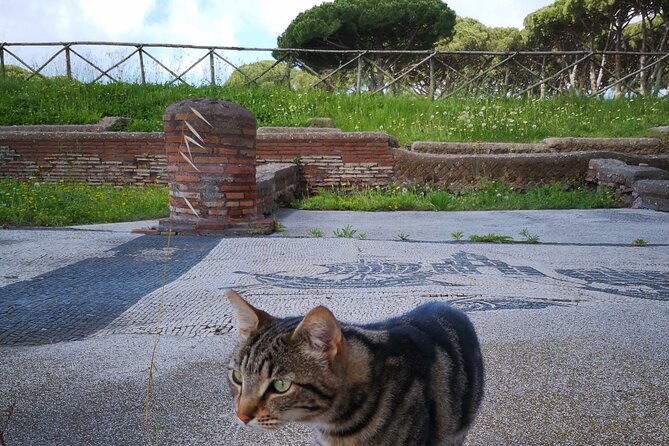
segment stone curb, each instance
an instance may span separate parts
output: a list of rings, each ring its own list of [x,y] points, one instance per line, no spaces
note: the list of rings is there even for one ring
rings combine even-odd
[[[420,153],[443,154],[460,154],[464,155],[491,154],[534,153],[554,153],[603,151],[649,155],[669,153],[669,144],[659,138],[578,138],[568,137],[566,138],[547,138],[539,143],[458,142],[440,142],[418,141],[411,144],[411,151]]]

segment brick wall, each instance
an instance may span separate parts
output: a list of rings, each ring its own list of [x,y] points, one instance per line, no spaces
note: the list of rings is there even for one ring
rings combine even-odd
[[[163,133],[85,132],[74,132],[0,131],[0,177],[9,177],[24,180],[34,176],[41,181],[85,181],[90,183],[131,184],[166,183],[166,159]],[[256,142],[256,155],[258,163],[278,162],[292,163],[299,158],[300,170],[304,184],[310,191],[322,187],[349,187],[353,185],[385,185],[392,181],[394,159],[389,150],[389,136],[384,133],[344,133],[335,129],[310,131],[303,129],[266,129],[270,132],[259,132]]]
[[[371,185],[385,185],[392,181],[394,160],[389,148],[389,135],[382,133],[346,133],[334,131],[308,131],[300,128],[293,131],[268,131],[259,132],[256,142],[256,156],[259,163],[274,162],[299,162],[300,171],[309,191],[324,187],[344,187]]]
[[[118,185],[166,184],[166,157],[162,133],[88,132],[45,132],[1,131],[0,136],[0,178],[6,177],[24,180],[34,177],[40,181],[57,181],[88,182],[94,184],[104,183]]]
[[[259,164],[271,162],[293,163],[299,157],[299,169],[303,184],[310,192],[320,187],[387,184],[393,182],[432,183],[458,191],[471,187],[482,179],[498,179],[521,189],[554,181],[570,184],[583,184],[589,160],[593,158],[613,158],[632,164],[643,163],[669,170],[669,156],[663,148],[658,155],[644,155],[605,150],[555,153],[513,153],[497,154],[492,150],[484,150],[492,153],[472,155],[451,153],[430,154],[390,148],[389,135],[382,133],[344,133],[335,129],[267,129],[260,128],[256,140],[256,157]],[[27,179],[32,176],[42,180],[87,181],[93,183],[129,184],[166,183],[166,165],[164,137],[161,133],[84,132],[23,132],[0,129],[0,177]],[[625,139],[622,143],[638,149],[639,144],[628,144]]]

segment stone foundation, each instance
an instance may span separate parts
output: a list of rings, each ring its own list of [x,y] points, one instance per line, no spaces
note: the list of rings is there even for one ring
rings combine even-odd
[[[309,192],[322,188],[345,188],[384,185],[392,183],[394,159],[390,151],[391,138],[386,133],[346,133],[336,129],[320,129],[316,128],[306,129],[264,129],[258,136],[256,146],[258,163],[284,163],[291,162],[299,166],[305,184]]]
[[[616,192],[616,196],[629,206],[636,208],[652,209],[662,211],[669,211],[669,171],[655,167],[651,167],[644,163],[640,165],[630,165],[616,159],[592,159],[589,164],[586,181],[602,186],[614,188]]]

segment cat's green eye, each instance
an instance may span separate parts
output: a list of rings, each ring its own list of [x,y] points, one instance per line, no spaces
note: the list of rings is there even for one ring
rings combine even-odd
[[[233,370],[232,375],[232,379],[236,384],[241,385],[243,381],[243,376],[241,372],[237,370]]]
[[[292,384],[293,383],[289,380],[279,379],[275,379],[272,383],[271,385],[273,390],[277,392],[278,393],[283,393],[287,392],[290,388]]]

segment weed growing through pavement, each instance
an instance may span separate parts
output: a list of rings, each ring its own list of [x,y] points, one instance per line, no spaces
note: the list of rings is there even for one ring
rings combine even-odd
[[[469,238],[470,241],[475,242],[498,243],[497,244],[513,243],[514,241],[512,236],[501,235],[493,233],[483,235],[471,235]]]
[[[519,235],[525,239],[524,242],[530,244],[535,244],[539,243],[540,238],[536,235],[530,234],[527,228],[523,228],[519,233]]]
[[[362,232],[358,233],[358,238],[361,240],[363,240],[367,238],[367,234]]]
[[[315,228],[311,229],[310,229],[309,233],[312,237],[323,238],[324,236],[324,234],[322,230]]]
[[[463,239],[464,233],[463,231],[455,231],[451,233],[451,237],[455,240],[459,241]]]
[[[644,247],[648,245],[647,241],[643,239],[639,238],[640,239],[635,239],[633,242],[633,246],[638,247]]]
[[[402,241],[406,241],[409,239],[410,235],[410,234],[407,233],[402,231],[397,236],[398,239]]]
[[[274,231],[283,232],[285,232],[286,228],[286,226],[281,223],[276,217],[274,217],[273,222],[273,227]]]
[[[333,232],[334,236],[340,238],[352,238],[357,232],[357,230],[353,228],[349,225],[348,224],[344,226],[344,227],[336,229]]]

